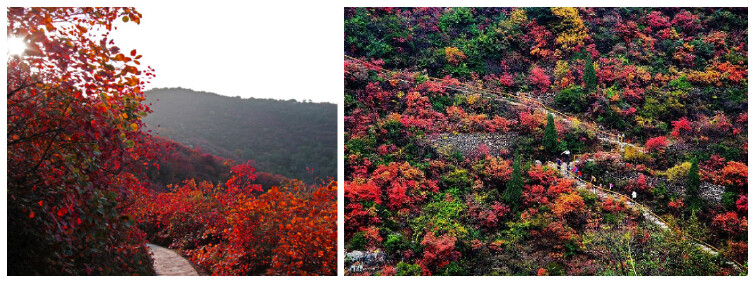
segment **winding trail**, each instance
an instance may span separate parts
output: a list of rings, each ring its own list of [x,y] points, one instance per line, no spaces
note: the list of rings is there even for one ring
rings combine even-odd
[[[582,128],[594,134],[598,140],[619,146],[622,151],[627,147],[632,147],[640,152],[644,152],[644,147],[628,142],[624,140],[624,134],[613,131],[607,131],[593,121],[588,121],[580,120],[576,117],[559,111],[547,106],[535,96],[531,93],[509,93],[472,84],[457,81],[449,84],[444,79],[428,76],[426,77],[429,81],[442,83],[441,87],[447,89],[456,91],[463,94],[478,94],[482,97],[509,104],[513,106],[522,107],[532,107],[546,113],[553,114],[555,118],[559,119],[572,126]],[[399,72],[347,55],[343,57],[347,61],[364,65],[386,74],[395,74]],[[409,83],[414,83],[414,81],[400,78],[394,78],[393,80]]]
[[[596,195],[599,199],[604,200],[607,198],[612,198],[624,203],[628,209],[640,212],[646,220],[663,230],[667,231],[671,229],[670,225],[664,221],[661,217],[656,214],[649,208],[633,200],[628,196],[621,193],[606,189],[601,186],[591,183],[575,175],[568,170],[567,167],[573,168],[573,163],[563,163],[560,167],[556,164],[549,161],[545,165],[560,173],[563,177],[575,180],[578,187],[589,191]],[[703,251],[713,255],[719,255],[719,250],[711,245],[699,240],[684,232],[683,233],[692,240],[694,244]],[[733,260],[725,262],[739,270],[743,270],[742,265]]]
[[[147,245],[151,252],[154,260],[154,268],[157,276],[198,276],[198,274],[189,261],[178,254],[176,252],[166,248],[152,244],[147,244]]]
[[[598,140],[618,146],[621,153],[629,146],[639,152],[644,152],[644,147],[624,140],[624,133],[606,131],[596,123],[591,121],[580,121],[577,117],[566,114],[549,107],[529,93],[508,93],[458,81],[441,87],[465,94],[478,94],[484,97],[519,107],[531,107],[552,114],[557,118],[570,125],[582,128],[593,133]],[[578,186],[584,188],[591,187],[590,191],[603,200],[609,196],[625,203],[629,209],[639,211],[645,219],[665,231],[670,230],[670,225],[648,207],[634,201],[626,195],[597,186],[572,174],[566,170],[566,163],[560,168],[550,160],[546,165],[560,172],[562,176],[573,179],[577,182]],[[361,64],[387,74],[395,74],[399,72],[344,54],[344,60]],[[691,238],[700,249],[716,256],[720,251],[714,247],[685,233],[687,237]],[[733,260],[726,263],[742,271],[742,265]],[[439,82],[444,82],[444,79],[427,76],[428,81]],[[414,83],[414,81],[394,77],[394,80],[410,83]]]

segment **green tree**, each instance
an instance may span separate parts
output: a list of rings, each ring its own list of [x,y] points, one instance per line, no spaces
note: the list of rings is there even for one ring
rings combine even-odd
[[[693,212],[699,210],[702,206],[702,200],[699,195],[700,183],[699,173],[698,166],[698,162],[697,158],[694,158],[688,174],[688,177],[686,187],[686,202],[690,211]]]
[[[597,86],[597,81],[596,72],[594,68],[593,63],[589,55],[586,56],[585,68],[583,74],[583,80],[585,85],[585,89],[589,92],[595,91]]]
[[[512,211],[517,211],[519,207],[521,201],[522,189],[524,184],[523,182],[521,170],[521,156],[516,152],[512,175],[508,182],[506,183],[506,187],[503,196],[504,202],[511,206]]]
[[[558,152],[558,134],[555,126],[554,119],[552,114],[548,114],[547,124],[545,130],[543,140],[543,144],[545,151],[549,154],[554,154]]]
[[[581,112],[585,108],[586,104],[586,98],[584,93],[584,89],[580,86],[572,86],[562,90],[554,97],[554,102],[560,107],[562,107],[576,113]]]

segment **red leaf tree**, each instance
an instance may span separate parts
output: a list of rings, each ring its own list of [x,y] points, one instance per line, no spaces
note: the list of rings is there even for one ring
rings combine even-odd
[[[119,204],[125,192],[140,188],[140,181],[131,172],[135,172],[138,159],[150,154],[151,150],[140,130],[143,124],[140,119],[150,110],[139,103],[144,100],[141,90],[145,80],[153,76],[151,70],[139,66],[140,55],[133,51],[123,53],[108,36],[116,20],[139,22],[142,15],[132,8],[8,8],[7,35],[24,40],[27,49],[20,55],[11,55],[7,63],[8,143],[8,260],[10,274],[151,274],[151,261],[144,245],[144,236],[133,227],[133,221],[121,213]]]

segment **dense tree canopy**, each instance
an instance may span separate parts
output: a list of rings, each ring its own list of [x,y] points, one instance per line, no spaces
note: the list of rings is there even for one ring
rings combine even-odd
[[[732,8],[345,8],[344,123],[346,274],[361,275],[731,275],[747,273],[747,9]],[[357,255],[380,256],[385,250],[385,260],[365,261]],[[560,149],[569,149],[571,157],[559,156]],[[701,249],[702,242],[718,252]]]
[[[116,23],[139,23],[142,15],[132,8],[8,8],[7,36],[24,43],[25,50],[10,55],[7,63],[8,215],[8,271],[10,275],[154,275],[153,262],[146,244],[148,239],[176,249],[215,275],[335,275],[337,231],[336,182],[326,178],[306,184],[267,173],[259,173],[249,164],[240,164],[184,146],[173,141],[151,136],[142,119],[152,111],[147,105],[142,89],[154,75],[151,68],[142,66],[137,51],[120,50],[109,36]],[[335,134],[325,135],[318,128],[307,133],[288,133],[293,138],[298,134],[313,143],[335,139]],[[336,157],[334,148],[328,157],[317,156],[325,161]],[[335,174],[317,166],[318,173]],[[315,122],[326,123],[325,114]],[[286,129],[293,132],[302,129],[295,126]],[[236,128],[236,132],[254,131]],[[331,122],[335,129],[335,116]]]
[[[241,163],[253,161],[259,170],[305,181],[311,184],[319,183],[314,179],[325,180],[336,177],[337,110],[335,104],[288,101],[267,99],[228,97],[206,92],[200,92],[179,88],[153,89],[145,92],[146,101],[155,112],[143,119],[147,126],[158,136],[166,137],[205,152]]]

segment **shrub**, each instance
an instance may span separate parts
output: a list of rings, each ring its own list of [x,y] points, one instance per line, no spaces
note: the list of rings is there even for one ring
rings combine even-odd
[[[658,136],[660,137],[651,138],[646,141],[645,146],[645,150],[648,152],[662,152],[668,145],[668,141],[666,137],[664,136]]]
[[[409,264],[402,261],[398,263],[396,267],[395,274],[397,276],[418,276],[422,275],[422,268],[417,264]]]
[[[624,159],[630,162],[641,162],[646,161],[649,157],[642,152],[642,151],[637,148],[633,146],[628,146],[624,148]]]
[[[562,90],[555,96],[554,101],[556,105],[565,109],[573,112],[578,113],[582,112],[586,105],[586,97],[584,93],[584,89],[579,86],[572,86]]]
[[[547,92],[550,87],[551,83],[550,77],[546,74],[545,70],[535,65],[530,71],[529,79],[531,84],[535,90],[539,93],[543,93]]]
[[[679,164],[678,164],[673,167],[668,169],[664,172],[662,174],[666,176],[669,180],[675,182],[682,182],[689,172],[692,164],[691,162],[684,162]]]
[[[409,244],[407,243],[407,239],[404,238],[403,235],[397,234],[389,234],[384,245],[385,247],[385,251],[390,255],[394,256],[401,252],[406,250],[410,248]]]
[[[361,231],[353,234],[349,243],[349,249],[354,250],[364,250],[367,244],[367,240],[365,236],[363,231]]]

